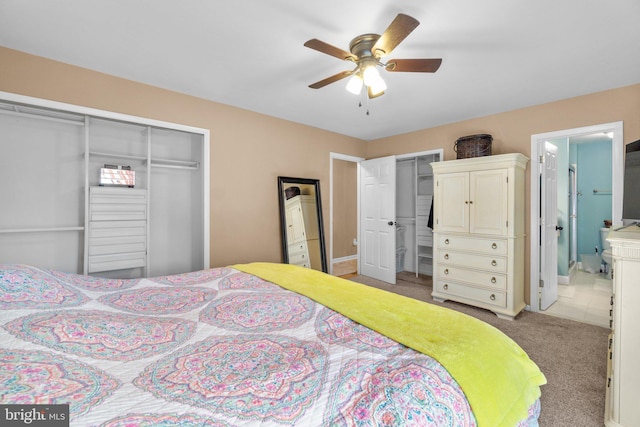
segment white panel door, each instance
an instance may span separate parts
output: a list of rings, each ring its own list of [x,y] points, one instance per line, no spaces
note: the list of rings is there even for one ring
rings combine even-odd
[[[541,243],[540,250],[540,276],[542,283],[540,290],[540,310],[547,310],[557,299],[558,290],[557,275],[557,203],[557,147],[549,142],[544,142],[544,161],[541,168],[540,178],[541,186],[541,198],[542,216],[540,220]]]
[[[396,283],[396,228],[395,223],[396,193],[396,160],[394,156],[361,161],[361,222],[360,253],[360,271],[363,275],[394,284]]]

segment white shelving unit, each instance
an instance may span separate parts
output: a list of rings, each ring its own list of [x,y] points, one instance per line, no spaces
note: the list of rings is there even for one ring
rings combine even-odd
[[[430,163],[440,161],[442,157],[441,149],[435,152],[419,153],[408,156],[400,156],[397,161],[397,180],[396,184],[397,202],[396,206],[397,224],[405,227],[405,252],[404,267],[405,271],[415,272],[417,278],[418,274],[432,275],[433,243],[432,229],[428,227],[429,217],[433,199],[433,173]]]
[[[431,229],[428,225],[429,218],[433,201],[433,172],[430,163],[436,161],[440,161],[439,154],[421,156],[416,158],[416,267],[416,276],[420,274],[432,275],[433,271],[433,234]]]
[[[133,277],[170,274],[209,268],[209,134],[207,130],[0,92],[0,129],[4,137],[0,149],[0,181],[15,184],[0,186],[0,198],[15,201],[0,211],[0,263],[21,263],[79,273],[118,277]],[[105,226],[108,221],[99,223],[91,216],[94,206],[92,195],[103,191],[115,194],[112,207],[134,194],[144,194],[144,227],[135,229],[134,237],[116,223]],[[99,187],[100,168],[106,164],[128,165],[136,172],[135,188],[117,187]],[[95,251],[113,250],[116,246],[122,249],[118,254],[120,262],[95,264]],[[130,252],[135,261],[127,260],[127,240],[141,240],[142,249]],[[102,244],[100,249],[94,244],[97,227]],[[138,236],[142,228],[145,236]]]

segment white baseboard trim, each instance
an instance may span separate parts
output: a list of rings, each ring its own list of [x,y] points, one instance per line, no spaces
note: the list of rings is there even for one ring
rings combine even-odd
[[[357,254],[355,255],[347,256],[338,258],[334,258],[332,261],[332,264],[348,261],[356,259],[355,260],[359,259]]]

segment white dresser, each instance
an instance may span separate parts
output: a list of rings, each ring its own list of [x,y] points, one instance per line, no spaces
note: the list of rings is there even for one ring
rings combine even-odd
[[[434,178],[434,245],[433,299],[439,301],[452,300],[484,308],[492,311],[501,318],[512,319],[525,307],[524,296],[525,182],[524,174],[528,158],[521,154],[515,153],[432,163]]]
[[[309,195],[298,195],[285,201],[285,207],[286,223],[288,224],[287,237],[287,245],[289,264],[299,265],[308,268],[322,269],[321,265],[317,210],[315,196]]]
[[[135,268],[146,269],[147,261],[147,191],[143,189],[108,187],[90,187],[89,216],[88,273]]]
[[[605,408],[605,425],[611,427],[633,427],[640,426],[640,312],[638,308],[640,304],[640,228],[634,227],[610,232],[608,238],[611,244],[613,260],[613,286],[611,331],[609,343],[607,382]]]

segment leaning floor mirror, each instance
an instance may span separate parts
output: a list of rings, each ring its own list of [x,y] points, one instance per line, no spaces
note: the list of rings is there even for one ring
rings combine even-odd
[[[325,246],[319,180],[315,179],[285,177],[279,176],[278,183],[282,238],[283,258],[285,263],[299,265],[328,273]]]

